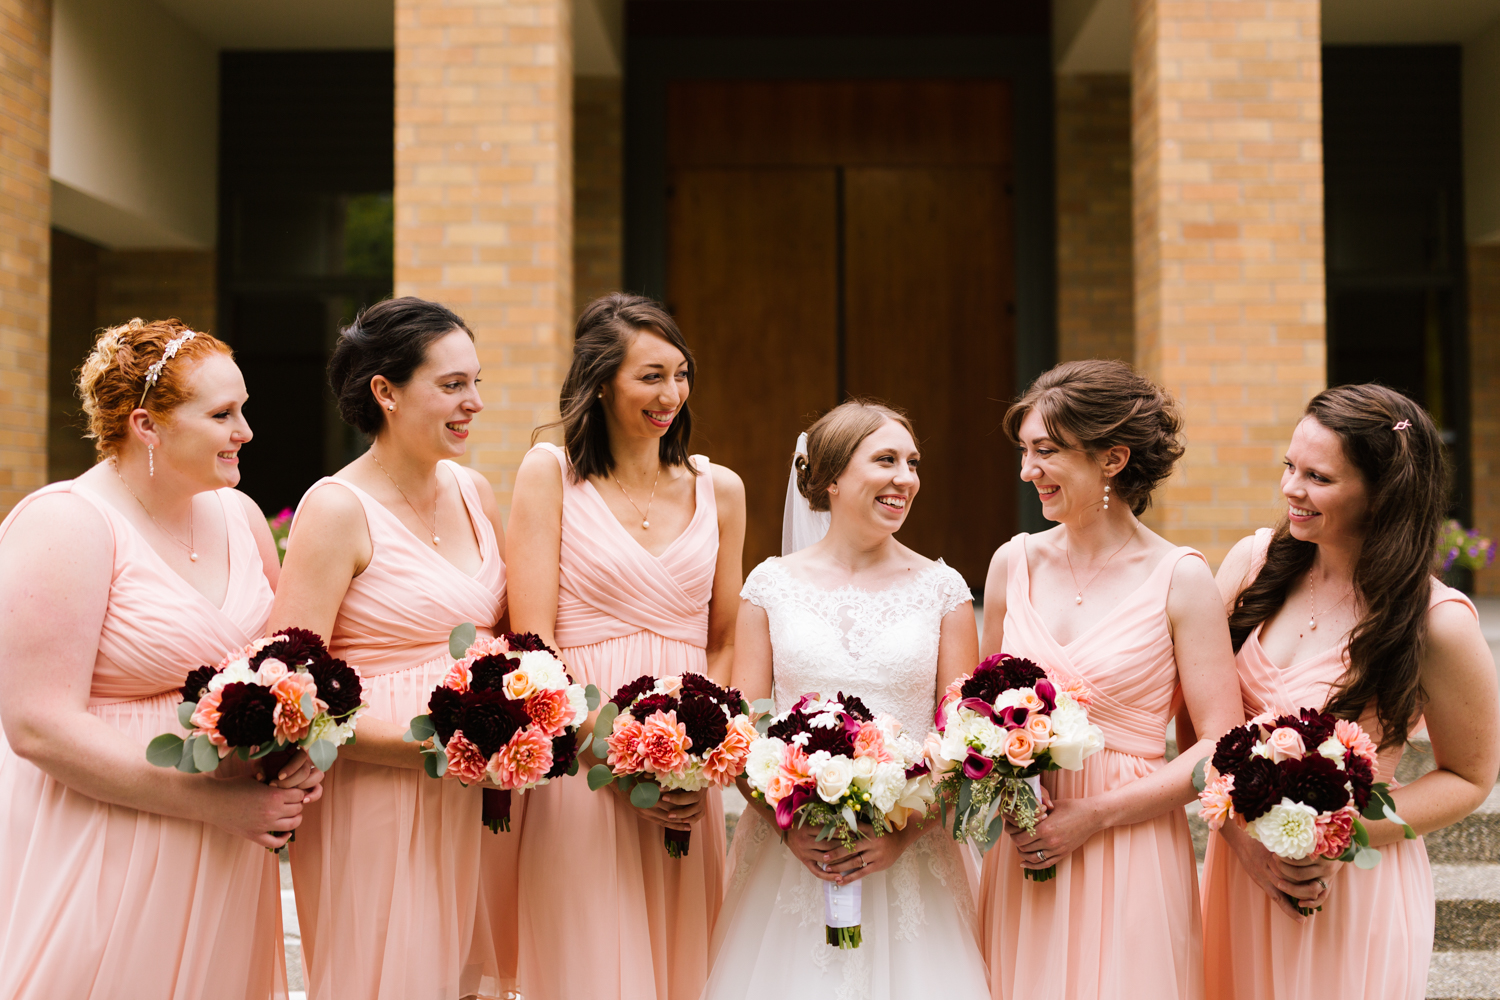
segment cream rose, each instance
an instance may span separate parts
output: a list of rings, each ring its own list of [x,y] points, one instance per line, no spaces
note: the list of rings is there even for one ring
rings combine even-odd
[[[813,769],[818,795],[826,802],[832,804],[837,803],[846,793],[854,777],[853,763],[846,757],[839,756],[826,759]]]
[[[1301,759],[1306,753],[1306,748],[1300,733],[1289,727],[1282,727],[1274,730],[1266,742],[1271,761],[1278,763],[1288,759]]]

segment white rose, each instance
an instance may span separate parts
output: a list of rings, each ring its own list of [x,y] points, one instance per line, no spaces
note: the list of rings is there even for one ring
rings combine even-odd
[[[753,788],[764,791],[779,770],[782,756],[787,744],[782,740],[774,737],[765,737],[752,741],[748,753],[745,773],[748,781]]]
[[[586,692],[584,686],[575,684],[568,687],[567,692],[569,705],[573,712],[573,716],[570,725],[581,725],[587,720],[588,712]]]
[[[1309,806],[1294,802],[1288,798],[1283,798],[1280,804],[1271,807],[1269,811],[1248,826],[1248,834],[1261,841],[1268,850],[1280,857],[1295,860],[1303,858],[1312,852],[1316,843],[1316,820],[1318,811]]]
[[[893,762],[885,762],[877,766],[870,788],[873,802],[879,812],[883,814],[890,812],[905,791],[907,783],[904,768]]]
[[[249,665],[246,659],[241,658],[234,661],[210,680],[207,687],[210,692],[218,692],[225,686],[232,683],[256,683],[258,679],[256,673]]]
[[[967,732],[960,713],[959,718],[949,725],[940,736],[939,747],[939,752],[945,760],[957,762],[967,758]]]
[[[894,716],[887,714],[883,714],[876,717],[874,721],[879,729],[885,742],[891,744],[901,736],[903,727],[900,721]]]
[[[1018,688],[1003,691],[996,697],[993,707],[997,713],[1009,708],[1019,706],[1027,693],[1034,693],[1034,688]]]
[[[875,757],[858,757],[853,760],[854,779],[862,787],[868,788],[870,779],[874,776],[878,763]]]
[[[811,768],[816,781],[819,797],[831,804],[837,803],[847,791],[854,776],[854,768],[849,758],[830,756],[819,765]]]
[[[1069,770],[1080,770],[1084,759],[1105,747],[1102,729],[1088,722],[1086,713],[1077,706],[1066,707],[1059,705],[1051,716],[1053,731],[1052,740],[1048,747],[1052,761],[1061,768]]]
[[[1330,737],[1317,747],[1317,753],[1335,762],[1341,771],[1345,768],[1346,747],[1335,737]]]

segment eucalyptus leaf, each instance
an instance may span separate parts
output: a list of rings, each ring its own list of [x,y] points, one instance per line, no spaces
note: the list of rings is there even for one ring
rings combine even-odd
[[[987,839],[983,843],[976,845],[983,856],[997,841],[999,836],[1004,830],[1004,817],[997,815],[990,824],[986,833]]]
[[[1405,828],[1409,828],[1409,825],[1399,816],[1391,805],[1384,805],[1383,810],[1384,818],[1389,820]]]
[[[612,783],[615,777],[611,768],[605,764],[598,764],[591,767],[587,775],[587,781],[590,789],[595,791]]]
[[[755,729],[759,735],[764,736],[769,730],[771,723],[771,717],[768,715],[761,715],[754,723]]]
[[[630,802],[639,809],[648,809],[654,807],[660,799],[661,790],[659,785],[650,781],[641,781],[630,791]]]
[[[773,699],[769,698],[762,698],[751,703],[750,708],[755,712],[768,714],[774,712],[775,703]]]
[[[1210,758],[1204,757],[1197,762],[1192,771],[1192,782],[1194,787],[1197,792],[1202,793],[1205,789],[1207,784],[1206,769],[1210,762]]]
[[[471,623],[465,622],[454,628],[450,634],[449,643],[449,652],[454,660],[460,660],[464,658],[468,649],[475,641],[477,637],[477,628]]]
[[[429,777],[436,778],[442,777],[442,771],[438,755],[425,754],[423,762],[424,769]],[[441,764],[446,764],[445,758],[441,760]]]
[[[618,776],[617,781],[619,786],[622,791],[628,794],[632,792],[638,781],[637,777],[628,774]]]
[[[245,759],[250,760],[255,760],[260,759],[268,755],[277,749],[276,744],[272,742],[259,747]]]
[[[1354,842],[1358,847],[1365,848],[1369,847],[1369,840],[1368,833],[1361,822],[1355,820],[1352,825],[1351,833]]]
[[[217,769],[220,760],[217,748],[207,737],[200,736],[193,739],[193,760],[198,772],[211,772]]]
[[[958,801],[956,807],[957,816],[963,817],[967,815],[972,804],[973,782],[962,778],[959,783]]]
[[[1385,783],[1379,783],[1372,788],[1370,798],[1361,814],[1364,819],[1379,820],[1386,818],[1384,811],[1387,806],[1394,807],[1394,802],[1386,790]]]
[[[842,807],[841,812],[843,818],[850,829],[853,830],[858,830],[858,819],[852,808],[847,804]]]
[[[407,737],[414,742],[423,742],[436,736],[436,730],[429,715],[424,714],[416,716],[411,719]]]
[[[607,759],[608,751],[608,744],[606,738],[602,736],[595,736],[592,745],[592,752],[594,756],[603,759]]]
[[[320,771],[327,772],[333,765],[337,758],[337,748],[331,741],[324,739],[319,739],[306,748],[307,755],[315,767]]]
[[[599,709],[595,721],[593,731],[596,735],[596,738],[609,735],[612,731],[614,722],[619,713],[619,706],[612,702],[608,702]]]
[[[172,734],[162,734],[151,740],[146,749],[146,756],[149,762],[155,766],[167,768],[176,767],[182,758],[183,739]]]
[[[311,721],[316,714],[316,707],[312,694],[305,691],[301,699],[300,708],[304,719]]]
[[[193,774],[200,773],[194,761],[192,739],[183,741],[181,748],[181,758],[176,765],[177,769],[184,773]]]
[[[184,729],[193,729],[194,727],[191,721],[192,716],[196,710],[197,706],[197,702],[184,701],[177,706],[177,712],[179,723]]]
[[[566,775],[571,777],[577,774],[580,766],[579,758],[575,755],[566,772]]]
[[[585,689],[586,707],[591,712],[598,708],[601,700],[601,695],[597,686],[591,683],[587,685]]]
[[[1381,862],[1381,855],[1379,851],[1371,848],[1362,846],[1356,855],[1354,861],[1356,867],[1367,870],[1375,868]]]

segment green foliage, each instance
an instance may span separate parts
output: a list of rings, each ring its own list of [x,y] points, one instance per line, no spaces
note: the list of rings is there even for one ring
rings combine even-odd
[[[588,785],[591,790],[596,791],[612,783],[615,777],[610,767],[605,764],[597,764],[589,769],[587,776]]]
[[[347,196],[344,202],[344,273],[349,276],[379,278],[393,275],[393,243],[394,225],[393,200],[390,192]]]
[[[423,714],[412,718],[408,730],[403,739],[410,742],[423,742],[436,736],[436,731],[429,715]]]
[[[151,740],[146,749],[146,756],[149,762],[155,766],[167,768],[176,767],[182,758],[184,740],[172,734],[162,734]]]
[[[332,767],[337,758],[338,748],[330,741],[323,739],[319,739],[306,748],[309,759],[318,770],[326,772]]]
[[[1438,543],[1437,554],[1442,561],[1442,568],[1444,572],[1455,566],[1477,571],[1487,568],[1493,563],[1496,553],[1496,543],[1488,537],[1481,536],[1476,529],[1467,529],[1456,519],[1448,519],[1442,526]]]
[[[473,644],[477,637],[477,628],[471,623],[465,622],[454,628],[450,634],[449,643],[449,653],[455,661],[463,659],[469,647]]]
[[[630,802],[639,809],[648,809],[653,807],[658,803],[661,793],[660,786],[654,782],[642,780],[630,791]]]

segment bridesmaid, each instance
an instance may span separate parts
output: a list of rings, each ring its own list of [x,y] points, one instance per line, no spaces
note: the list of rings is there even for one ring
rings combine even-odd
[[[100,462],[75,480],[54,483],[24,498],[0,527],[0,723],[0,986],[0,996],[22,1000],[132,996],[193,1000],[206,996],[252,1000],[287,996],[275,849],[299,826],[304,802],[317,800],[320,776],[301,755],[283,772],[285,789],[260,784],[246,765],[225,764],[214,777],[152,767],[143,751],[154,736],[174,730],[186,672],[262,636],[278,571],[274,543],[259,508],[233,487],[239,482],[238,453],[252,435],[242,411],[248,393],[225,344],[176,321],[136,321],[104,331],[82,368],[78,385]]]
[[[672,318],[654,301],[616,293],[587,306],[576,326],[573,361],[561,393],[565,450],[545,443],[532,448],[519,468],[511,516],[512,616],[516,631],[535,632],[560,652],[578,681],[597,684],[606,699],[631,678],[696,671],[728,684],[739,589],[745,514],[743,485],[734,472],[687,453],[692,421],[686,405],[694,374],[692,356]],[[726,834],[718,791],[666,793],[653,809],[639,810],[614,789],[592,792],[581,779],[553,783],[530,795],[520,851],[520,985],[528,1000],[697,1000],[707,978],[709,939],[721,900]],[[670,859],[662,843],[666,828],[692,831],[690,854]],[[585,753],[584,770],[596,762]]]
[[[1425,722],[1438,768],[1393,794],[1398,812],[1421,835],[1467,816],[1485,798],[1500,767],[1500,724],[1495,667],[1469,600],[1431,575],[1440,519],[1448,501],[1439,434],[1424,409],[1382,385],[1348,385],[1328,390],[1312,398],[1287,450],[1282,485],[1289,516],[1278,526],[1242,540],[1227,557],[1218,576],[1227,603],[1245,709],[1251,716],[1315,706],[1360,722],[1381,747],[1376,780],[1391,782],[1409,733]],[[1368,997],[1417,1000],[1425,996],[1435,919],[1434,889],[1423,840],[1408,841],[1390,821],[1364,822],[1383,859],[1370,871],[1321,858],[1281,862],[1232,822],[1210,841],[1204,872],[1205,977],[1209,995],[1227,1000],[1275,996],[1280,1000]],[[1293,900],[1322,911],[1302,918]]]
[[[361,669],[368,709],[358,722],[357,741],[343,748],[326,784],[324,801],[309,816],[291,852],[309,1000],[446,1000],[502,993],[492,934],[476,917],[482,825],[480,790],[426,777],[417,745],[402,740],[411,718],[426,711],[427,697],[449,668],[448,635],[455,626],[471,621],[487,636],[504,615],[505,580],[498,509],[486,479],[452,460],[465,454],[470,422],[483,407],[478,390],[480,366],[471,334],[461,319],[439,304],[400,297],[369,307],[342,333],[329,364],[329,378],[345,420],[372,438],[370,449],[335,475],[313,485],[298,508],[271,622],[276,626],[297,625],[328,635],[331,652]]]
[[[1103,729],[1103,749],[1089,757],[1080,771],[1055,771],[1043,778],[1052,805],[1032,836],[1015,828],[986,855],[981,881],[981,926],[995,999],[1202,998],[1201,941],[1195,860],[1183,806],[1195,797],[1190,772],[1214,745],[1206,738],[1165,762],[1165,730],[1179,687],[1200,731],[1215,736],[1244,721],[1233,693],[1233,661],[1223,612],[1201,554],[1171,544],[1137,520],[1182,453],[1179,407],[1158,387],[1119,361],[1065,363],[1040,376],[1005,416],[1006,433],[1022,447],[1021,479],[1035,484],[1045,516],[1060,525],[1035,537],[1020,534],[997,550],[987,578],[982,656],[1003,652],[1027,658],[1091,688],[1090,720]],[[1021,871],[1054,866],[1056,879],[1032,883]]]

